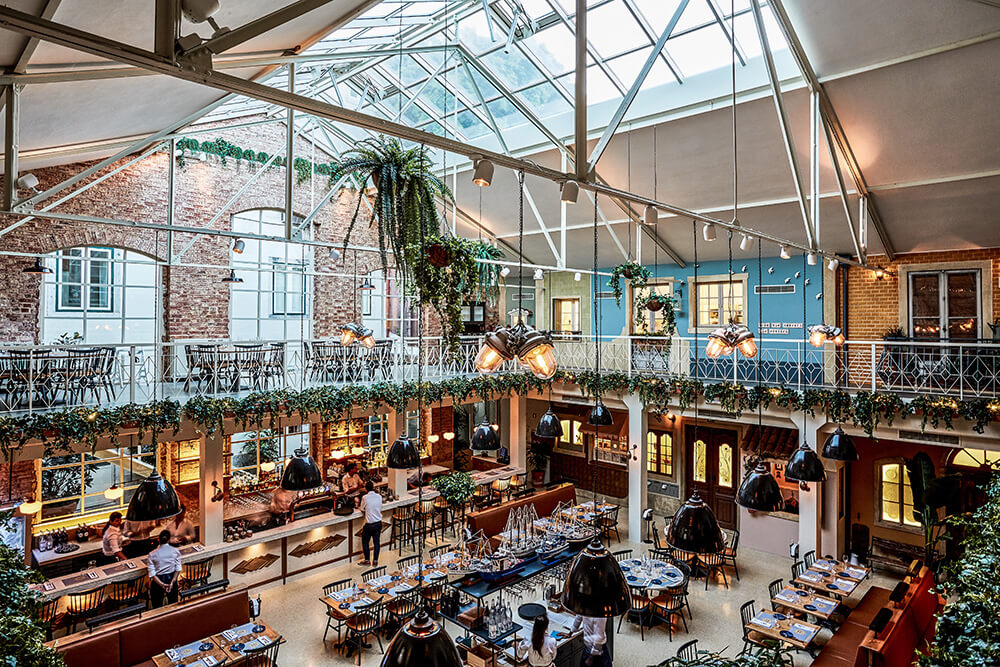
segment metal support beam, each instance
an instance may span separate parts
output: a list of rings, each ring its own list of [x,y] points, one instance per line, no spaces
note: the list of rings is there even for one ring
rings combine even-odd
[[[471,82],[479,104],[483,109],[489,121],[490,126],[498,140],[504,153],[510,154],[511,152],[506,142],[495,118],[492,112],[488,107],[481,89],[472,73],[471,69],[463,53],[459,50],[458,55],[464,69],[468,78]]]
[[[168,145],[168,182],[167,205],[167,224],[172,227],[174,223],[175,207],[176,173],[176,161],[175,157],[176,145],[176,138],[170,138]],[[168,264],[173,262],[174,231],[171,228],[167,233],[167,241],[166,256]],[[156,248],[157,254],[160,250]]]
[[[839,195],[844,209],[845,216],[856,255],[862,263],[866,262],[866,257],[860,244],[857,231],[852,217],[846,189],[838,155],[831,136],[829,129],[824,119],[820,118],[827,147],[830,154],[834,172],[837,182]]]
[[[819,106],[818,93],[812,92],[809,99],[810,103],[810,212],[815,244],[819,246],[821,237],[819,196],[820,192],[820,149],[819,138],[822,121]]]
[[[779,120],[779,124],[794,182],[806,233],[809,249],[816,250],[813,227],[806,201],[798,160],[790,127],[785,110],[783,100],[772,53],[769,44],[764,24],[759,0],[751,0],[754,19],[760,42],[774,102]]]
[[[634,0],[624,0],[625,7],[636,21],[651,43],[655,41],[655,32],[645,16],[642,12],[635,4]],[[679,71],[679,66],[674,62],[669,53],[662,51],[658,54],[665,64],[670,70],[676,80],[679,84],[683,84],[684,81]]]
[[[530,192],[526,184],[524,185],[525,198],[548,244],[557,265],[561,265],[565,262],[558,252],[552,239],[550,233]]]
[[[286,143],[285,158],[286,162],[284,192],[284,221],[285,237],[290,240],[292,235],[293,217],[294,173],[294,142],[297,135],[294,125],[294,111],[290,106],[287,110],[286,131]],[[289,94],[295,94],[295,71],[296,65],[293,63],[288,65],[287,76]]]
[[[818,78],[793,27],[781,0],[769,0],[769,4],[783,33],[791,51],[810,90],[819,94],[820,107],[827,126],[845,160],[846,165],[851,173],[857,190],[862,196],[868,209],[869,218],[878,235],[881,245],[891,262],[895,256],[894,247],[876,208],[862,171],[830,99]],[[755,19],[759,12],[757,0],[753,0],[755,7]]]
[[[588,160],[585,173],[589,173],[594,170],[598,161],[615,133],[654,64],[689,3],[689,0],[681,0],[668,23],[653,47],[632,85],[623,98],[604,131]]]
[[[576,0],[575,33],[575,69],[574,150],[576,178],[580,181],[587,180],[589,175],[587,168],[586,152],[587,144],[587,39],[587,0]]]
[[[297,18],[310,11],[330,3],[333,0],[299,0],[252,21],[207,40],[199,46],[184,52],[181,56],[187,56],[198,50],[204,50],[214,54],[221,53],[241,44]]]
[[[13,210],[17,197],[18,161],[20,98],[21,87],[16,85],[6,85],[3,90],[6,101],[4,112],[4,160],[3,197],[3,210],[8,211]]]
[[[154,52],[161,56],[173,60],[175,56],[175,50],[176,42],[179,36],[181,16],[180,5],[180,0],[155,0],[155,17]]]
[[[29,37],[26,43],[10,71],[16,73],[23,73],[26,69],[39,43],[38,38]],[[40,16],[44,19],[51,20],[61,3],[61,0],[49,0],[46,4]]]

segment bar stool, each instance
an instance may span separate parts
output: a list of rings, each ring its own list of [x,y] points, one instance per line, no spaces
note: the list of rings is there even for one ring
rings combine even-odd
[[[477,486],[473,495],[473,505],[476,510],[482,509],[484,507],[490,502],[492,495],[492,491],[488,485],[483,484]]]
[[[497,500],[503,502],[505,493],[507,493],[511,482],[510,478],[503,479],[495,479],[490,486],[491,496]]]
[[[76,631],[77,623],[81,620],[97,615],[100,611],[105,599],[105,585],[94,588],[66,595],[67,604],[66,609],[66,615],[71,624],[70,634]]]
[[[413,518],[412,520],[415,540],[419,540],[419,544],[424,544],[428,535],[428,529],[433,534],[433,522],[435,513],[434,504],[436,499],[424,499],[419,502],[413,511]]]
[[[211,569],[215,556],[199,560],[186,562],[182,564],[182,572],[180,578],[180,582],[186,588],[207,583],[211,575]]]
[[[398,507],[393,511],[390,536],[390,549],[395,547],[398,548],[398,553],[401,554],[403,545],[409,543],[412,547],[414,543],[413,510],[411,505]]]
[[[137,603],[141,600],[145,603],[147,599],[148,579],[146,573],[140,573],[132,577],[124,580],[112,582],[107,585],[107,595],[109,602],[119,607],[123,607]]]
[[[434,501],[434,517],[438,518],[440,522],[441,538],[444,541],[446,529],[449,524],[449,518],[451,510],[451,504],[442,496],[438,496]]]
[[[525,489],[526,487],[526,474],[514,474],[510,480],[510,492],[511,496]]]

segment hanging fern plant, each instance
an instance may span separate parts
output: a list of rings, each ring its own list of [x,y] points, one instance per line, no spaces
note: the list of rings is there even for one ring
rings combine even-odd
[[[622,278],[635,290],[639,290],[646,287],[651,276],[651,272],[645,267],[631,260],[629,260],[624,263],[616,266],[612,269],[610,277],[608,281],[608,285],[612,290],[616,301],[616,305],[620,306],[623,294],[622,283]]]
[[[452,193],[442,179],[432,173],[432,160],[421,146],[405,148],[399,139],[381,136],[360,141],[337,165],[336,178],[354,174],[362,183],[371,178],[376,190],[372,203],[370,224],[376,226],[383,270],[389,269],[388,252],[392,253],[399,268],[412,269],[423,261],[423,247],[438,242],[440,222],[436,200],[438,195],[452,201]],[[345,251],[359,216],[366,193],[363,188],[359,193],[357,205],[344,239]]]

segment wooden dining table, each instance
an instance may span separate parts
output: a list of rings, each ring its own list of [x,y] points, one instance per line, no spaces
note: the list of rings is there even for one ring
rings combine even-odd
[[[368,582],[359,582],[354,587],[323,596],[319,598],[328,608],[333,615],[342,620],[349,619],[355,615],[357,606],[374,602],[388,602],[401,595],[409,594],[426,586],[446,583],[449,576],[448,563],[458,558],[451,559],[429,559],[424,561],[420,569],[414,564],[403,570],[397,570],[389,572]]]
[[[855,566],[839,561],[827,559],[820,559],[793,581],[797,584],[836,597],[848,597],[854,594],[862,582],[870,573],[870,569],[860,566]]]
[[[757,613],[745,627],[775,641],[786,643],[798,649],[809,650],[821,627],[781,613],[762,610]]]
[[[230,661],[234,662],[243,658],[245,650],[276,642],[283,643],[283,638],[277,631],[258,620],[249,622],[211,636],[211,640],[219,645],[226,653]]]
[[[258,620],[240,625],[220,633],[179,646],[153,656],[152,660],[156,667],[206,667],[242,659],[246,645],[257,646],[263,637],[266,643],[283,641],[281,635],[276,631]]]
[[[789,586],[785,586],[781,591],[771,598],[772,603],[781,608],[813,616],[823,620],[829,620],[840,606],[838,601],[822,595]]]

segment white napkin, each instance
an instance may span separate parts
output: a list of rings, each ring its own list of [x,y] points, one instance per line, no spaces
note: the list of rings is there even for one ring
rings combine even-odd
[[[163,653],[172,661],[176,661],[179,657],[179,652],[174,649],[168,649]]]
[[[865,570],[854,568],[847,568],[845,572],[846,575],[859,580],[863,579],[866,575]]]
[[[328,596],[337,601],[342,601],[346,599],[351,596],[352,592],[349,588],[348,590],[339,591],[335,591]]]
[[[768,619],[763,617],[755,616],[750,622],[759,626],[764,627],[770,629],[774,627],[777,622],[775,619]]]
[[[851,581],[839,578],[835,578],[835,585],[844,590],[850,589],[854,587],[856,582]]]
[[[793,623],[791,627],[807,632],[813,632],[815,628],[799,623]]]

